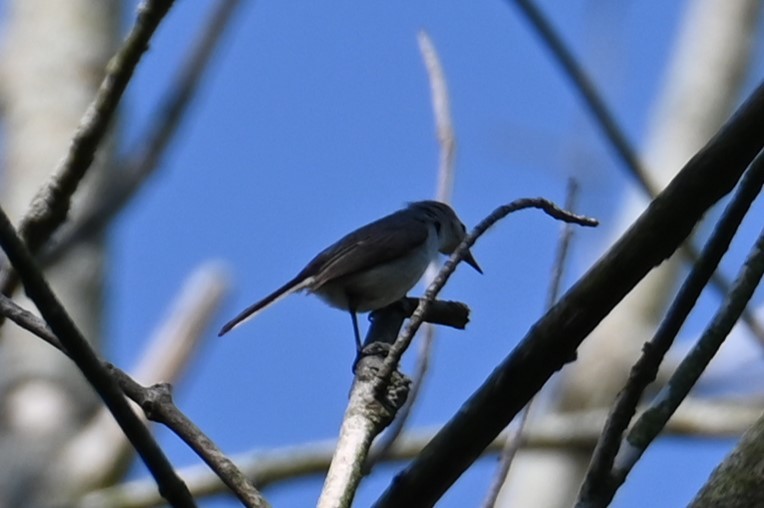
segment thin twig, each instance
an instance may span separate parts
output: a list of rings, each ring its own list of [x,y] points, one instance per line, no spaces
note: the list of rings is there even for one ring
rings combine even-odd
[[[171,465],[146,427],[134,413],[116,383],[105,369],[88,342],[82,335],[48,285],[21,238],[17,235],[5,212],[0,207],[0,244],[23,284],[27,294],[34,303],[75,364],[106,404],[156,480],[160,491],[165,498],[174,506],[184,507],[195,506],[193,499],[185,485],[175,473]]]
[[[350,506],[363,473],[363,468],[373,439],[390,423],[408,395],[409,381],[397,371],[399,359],[412,340],[432,302],[459,262],[478,237],[496,222],[510,213],[525,208],[538,208],[555,218],[588,226],[596,226],[597,220],[576,215],[563,210],[543,198],[531,199],[521,199],[498,208],[472,230],[445,264],[432,284],[428,288],[404,330],[392,344],[372,343],[365,347],[362,355],[355,368],[356,375],[340,433],[340,440],[324,484],[318,504],[322,508],[332,506]]]
[[[111,364],[103,361],[102,368],[108,371],[124,394],[139,405],[149,419],[166,426],[191,447],[220,479],[239,499],[247,507],[268,507],[268,503],[237,468],[196,425],[176,407],[172,399],[169,385],[163,383],[148,387],[144,387],[123,371]],[[68,356],[71,356],[55,335],[40,318],[20,307],[6,297],[0,294],[0,313],[21,327],[47,342]]]
[[[122,46],[107,66],[107,71],[93,101],[86,111],[74,136],[68,152],[55,170],[52,176],[35,195],[25,216],[20,220],[19,233],[30,252],[36,254],[59,226],[66,221],[72,196],[91,165],[98,148],[105,137],[120,100],[142,55],[146,51],[150,38],[174,2],[173,0],[144,0],[139,6],[135,24]],[[19,281],[9,265],[0,272],[0,293],[10,296]]]
[[[157,170],[168,147],[176,135],[192,104],[198,93],[201,81],[224,34],[231,23],[238,7],[242,4],[241,0],[222,0],[215,4],[207,24],[186,57],[180,69],[156,110],[151,116],[152,123],[140,141],[136,143],[127,160],[117,163],[120,170],[114,172],[115,183],[108,187],[102,197],[82,212],[68,228],[62,231],[55,243],[45,250],[42,259],[44,265],[51,265],[74,245],[103,231]]]
[[[440,147],[439,156],[438,187],[435,198],[443,202],[449,203],[453,194],[454,180],[454,162],[457,144],[452,118],[449,93],[444,70],[437,51],[428,33],[424,30],[420,30],[418,34],[418,42],[423,61],[427,70],[430,86],[432,105],[438,141]]]
[[[544,44],[548,47],[553,56],[573,85],[574,90],[578,92],[607,139],[610,143],[626,169],[633,175],[639,185],[649,196],[656,196],[661,191],[650,179],[637,154],[616,120],[614,115],[606,104],[593,81],[587,74],[549,21],[532,0],[509,0],[509,4],[514,2],[536,31]]]
[[[546,308],[550,310],[557,301],[561,293],[562,283],[566,267],[573,236],[574,230],[571,223],[564,223],[561,229],[559,241],[555,259],[553,263],[552,274],[548,291]],[[573,178],[569,178],[567,186],[564,208],[569,211],[574,212],[577,207],[577,202],[579,187],[577,181]]]
[[[392,346],[378,374],[377,390],[381,390],[385,385],[389,377],[395,370],[403,354],[410,344],[416,332],[423,322],[423,316],[432,302],[455,270],[457,265],[477,240],[483,234],[494,224],[511,213],[528,208],[538,208],[554,218],[563,221],[591,227],[598,225],[598,221],[591,218],[574,214],[561,209],[551,202],[542,198],[523,198],[499,207],[474,227],[440,270],[437,276],[427,289],[417,308],[403,331]]]
[[[441,202],[450,203],[453,192],[455,169],[456,137],[453,125],[448,88],[444,70],[436,48],[426,30],[419,30],[418,37],[420,52],[427,71],[430,85],[433,112],[440,149],[436,199]],[[385,455],[406,426],[412,410],[418,399],[428,371],[435,339],[436,328],[431,324],[424,324],[424,333],[418,353],[407,400],[386,432],[380,439],[367,461],[366,472],[370,472],[376,462]],[[433,261],[425,274],[425,286],[429,285],[437,273],[437,264]]]
[[[624,433],[636,411],[636,407],[645,389],[656,377],[659,367],[680,329],[728,248],[739,226],[764,184],[764,154],[759,154],[743,177],[736,193],[730,201],[716,225],[697,262],[681,287],[654,336],[644,347],[643,354],[632,368],[626,385],[616,398],[605,426],[595,449],[586,477],[579,494],[581,500],[589,499],[603,489],[603,484],[607,482]]]
[[[510,470],[515,457],[525,438],[522,434],[527,426],[533,403],[539,395],[531,399],[522,412],[517,425],[509,427],[506,440],[499,458],[499,464],[482,506],[486,508],[494,507]],[[555,258],[553,265],[546,306],[547,311],[555,304],[559,297],[564,271],[567,264],[568,255],[574,228],[571,223],[564,223],[560,231],[560,235]],[[578,186],[574,178],[569,178],[568,183],[564,208],[569,211],[575,211]]]

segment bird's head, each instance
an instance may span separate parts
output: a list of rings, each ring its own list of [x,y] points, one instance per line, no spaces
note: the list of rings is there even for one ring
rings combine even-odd
[[[442,253],[448,255],[452,254],[465,238],[467,233],[466,228],[460,220],[452,208],[444,203],[436,201],[422,201],[409,204],[409,207],[421,211],[428,220],[432,221],[438,236],[439,246],[438,250]],[[477,271],[482,274],[482,270],[469,250],[462,259]]]

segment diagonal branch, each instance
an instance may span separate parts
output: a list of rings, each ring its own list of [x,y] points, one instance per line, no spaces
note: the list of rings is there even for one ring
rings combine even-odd
[[[457,144],[452,118],[449,93],[444,70],[437,50],[428,33],[424,30],[420,30],[417,37],[420,51],[429,78],[432,106],[439,145],[439,161],[436,197],[438,201],[450,203],[453,192],[455,172],[454,164]],[[366,468],[368,473],[393,444],[406,426],[414,406],[418,400],[428,372],[435,341],[436,327],[425,323],[424,334],[421,340],[408,397],[385,434],[381,436],[374,449],[374,453],[367,460]],[[432,262],[426,271],[424,281],[426,287],[437,274],[437,263]]]
[[[264,508],[270,505],[230,460],[219,449],[190,419],[177,408],[172,399],[171,388],[167,383],[161,383],[146,388],[117,367],[108,363],[103,363],[103,368],[108,370],[126,396],[138,404],[150,420],[163,424],[170,429],[192,448],[218,477],[238,498],[245,507]],[[42,339],[68,356],[68,352],[57,338],[40,318],[20,307],[5,296],[0,295],[0,313],[31,333]]]
[[[185,117],[197,93],[202,78],[209,65],[226,29],[234,18],[237,8],[242,4],[241,0],[223,0],[217,3],[206,27],[187,56],[173,83],[169,87],[162,102],[152,116],[155,120],[145,136],[136,145],[135,154],[118,164],[121,170],[114,173],[115,181],[103,196],[88,207],[69,227],[62,231],[54,244],[44,251],[42,261],[44,265],[52,264],[75,244],[104,230],[158,168],[165,152],[172,141]]]
[[[541,198],[531,199],[520,199],[498,208],[474,228],[440,270],[420,301],[403,332],[397,333],[404,319],[393,305],[382,310],[391,319],[393,313],[398,314],[395,328],[391,330],[376,318],[369,333],[370,338],[380,333],[397,338],[391,344],[386,340],[379,340],[366,345],[354,369],[355,377],[349,401],[340,431],[340,438],[319,499],[318,507],[343,507],[350,506],[363,473],[363,467],[373,440],[391,422],[406,399],[410,382],[397,370],[399,361],[430,309],[435,298],[468,250],[483,233],[494,224],[512,212],[527,208],[538,208],[555,218],[588,226],[596,226],[596,220],[572,214]],[[385,328],[384,332],[376,330],[381,326]]]
[[[622,437],[636,411],[636,407],[647,386],[655,379],[663,359],[696,302],[728,248],[739,226],[764,184],[764,154],[759,154],[744,176],[738,189],[716,225],[698,261],[684,282],[654,336],[644,347],[642,356],[632,368],[626,386],[618,395],[596,446],[586,478],[579,494],[580,499],[587,499],[603,489],[619,449]]]
[[[640,187],[649,197],[654,198],[660,191],[659,186],[653,181],[611,110],[605,102],[594,83],[549,21],[532,0],[508,0],[514,2],[548,47],[553,56],[582,98],[585,106],[589,111],[625,168],[633,175]],[[753,312],[746,308],[742,319],[760,343],[764,343],[764,328]],[[722,295],[728,292],[731,283],[722,274],[717,272],[712,277],[713,287]],[[694,246],[687,242],[682,253],[691,264],[697,262],[698,252]]]
[[[599,506],[598,501],[613,497],[618,487],[622,485],[636,462],[665,426],[671,416],[686,397],[731,331],[764,275],[764,229],[760,235],[745,262],[727,297],[696,344],[683,360],[665,386],[639,418],[621,445],[624,452],[617,456],[605,489],[599,492],[592,504],[586,503],[581,506]]]
[[[55,335],[68,352],[73,361],[106,404],[156,480],[162,495],[174,506],[184,507],[196,506],[186,486],[175,473],[171,465],[145,426],[131,409],[118,386],[105,369],[87,341],[82,335],[48,285],[21,238],[17,235],[4,211],[0,207],[0,244],[19,276],[30,299],[34,302]]]
[[[68,152],[50,178],[36,194],[26,215],[20,220],[19,233],[30,252],[36,254],[57,228],[66,221],[72,196],[94,160],[95,154],[106,133],[122,96],[142,55],[148,47],[148,42],[163,18],[173,4],[173,0],[146,0],[140,4],[135,24],[121,48],[108,64],[106,74],[93,101],[87,109],[75,134]],[[6,265],[0,273],[0,292],[9,296],[19,282],[10,267]]]
[[[376,502],[378,507],[400,506],[404,502],[424,506],[434,504],[553,374],[571,358],[583,340],[647,273],[679,248],[706,211],[733,188],[745,169],[764,145],[764,85],[760,85],[727,124],[683,169],[664,191],[651,204],[635,223],[559,302],[535,324],[514,351],[506,358],[419,455],[395,480]]]
[[[516,455],[522,445],[525,438],[524,433],[528,423],[534,401],[538,395],[526,405],[520,418],[515,425],[508,428],[505,444],[500,454],[498,466],[488,490],[486,497],[481,506],[485,508],[493,508],[496,504],[500,493],[506,481]],[[564,271],[567,265],[568,255],[573,234],[573,228],[571,223],[564,223],[561,229],[549,284],[547,301],[545,310],[549,310],[559,299]],[[571,211],[575,211],[578,192],[578,184],[572,177],[568,182],[564,208]]]

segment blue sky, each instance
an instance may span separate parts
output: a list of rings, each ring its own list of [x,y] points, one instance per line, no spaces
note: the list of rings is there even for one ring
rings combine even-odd
[[[354,349],[349,317],[308,296],[292,296],[224,338],[214,337],[217,327],[240,310],[291,278],[313,255],[350,230],[401,207],[406,202],[434,197],[438,157],[427,78],[417,47],[416,33],[426,28],[438,50],[448,79],[458,146],[454,207],[466,224],[473,225],[497,206],[518,198],[541,196],[562,203],[568,176],[576,176],[582,187],[579,210],[602,220],[600,231],[580,230],[576,236],[568,284],[587,267],[604,240],[619,197],[631,183],[547,53],[510,2],[278,2],[263,0],[241,8],[189,117],[156,176],[118,220],[113,239],[108,330],[110,359],[127,368],[139,357],[147,337],[192,269],[209,260],[225,262],[234,288],[187,377],[176,388],[178,403],[227,453],[336,437],[347,399]],[[442,296],[463,301],[473,310],[467,331],[439,330],[433,369],[413,418],[413,426],[435,426],[450,417],[542,313],[559,225],[537,211],[510,215],[472,249],[486,275],[460,267]],[[539,3],[590,70],[633,144],[640,146],[684,2],[610,2],[575,0]],[[615,507],[686,505],[733,442],[665,439],[650,449],[616,500]],[[139,138],[166,84],[214,4],[212,0],[178,2],[160,28],[133,81],[122,113],[124,150]],[[474,506],[482,500],[496,463],[490,457],[473,466],[441,502],[443,507]],[[275,507],[308,506],[316,501],[322,480],[316,477],[266,491]],[[380,493],[399,466],[384,467],[361,487],[356,506],[367,506]],[[197,457],[165,430],[158,431],[163,445],[178,466],[194,463]],[[739,259],[751,241],[743,241],[735,259]],[[233,501],[219,500],[213,506],[237,506]]]

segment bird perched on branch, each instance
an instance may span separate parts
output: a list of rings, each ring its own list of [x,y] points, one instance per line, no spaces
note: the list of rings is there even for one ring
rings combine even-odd
[[[402,298],[420,279],[431,261],[437,258],[438,253],[452,254],[466,236],[466,229],[451,207],[439,201],[421,201],[411,203],[405,208],[368,224],[348,234],[318,254],[293,278],[272,293],[245,309],[221,328],[219,336],[223,335],[289,294],[303,290],[317,295],[331,306],[349,311],[352,319],[357,350],[362,347],[356,314],[380,309]],[[469,250],[463,260],[480,273],[483,273]]]

